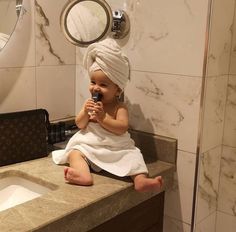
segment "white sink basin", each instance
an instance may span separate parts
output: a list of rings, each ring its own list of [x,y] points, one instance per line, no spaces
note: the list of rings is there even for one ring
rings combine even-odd
[[[31,181],[22,177],[18,176],[6,176],[8,177],[0,178],[0,211],[10,208],[28,201],[38,197],[52,190],[52,189],[49,188]]]

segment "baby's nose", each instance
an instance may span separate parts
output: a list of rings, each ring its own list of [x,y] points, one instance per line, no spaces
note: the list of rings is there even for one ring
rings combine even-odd
[[[100,91],[100,87],[97,85],[94,86],[94,91],[99,92]]]

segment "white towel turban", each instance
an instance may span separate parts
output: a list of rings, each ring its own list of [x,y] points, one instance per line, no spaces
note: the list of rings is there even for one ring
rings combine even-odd
[[[119,86],[119,88],[123,90],[126,84],[129,79],[129,72],[130,72],[128,59],[122,52],[120,47],[115,40],[111,38],[104,39],[105,40],[89,45],[87,49],[86,53],[84,57],[84,66],[88,71],[90,75],[94,71],[99,70],[99,69],[103,71],[111,81]]]

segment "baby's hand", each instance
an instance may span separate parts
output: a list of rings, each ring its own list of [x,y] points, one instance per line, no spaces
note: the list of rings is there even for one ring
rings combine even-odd
[[[92,115],[93,119],[94,119],[99,122],[103,120],[105,116],[105,112],[103,108],[103,105],[101,101],[97,102],[96,102],[94,106]]]
[[[92,113],[94,109],[95,103],[92,99],[87,99],[87,100],[84,105],[84,110],[88,115],[92,115],[90,114]]]

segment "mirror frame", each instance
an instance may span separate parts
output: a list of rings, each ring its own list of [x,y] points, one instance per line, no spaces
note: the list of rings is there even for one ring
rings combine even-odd
[[[65,36],[72,44],[83,47],[86,47],[92,43],[96,42],[103,39],[105,37],[111,32],[112,22],[113,17],[112,15],[112,11],[110,7],[105,0],[71,0],[65,5],[62,11],[60,18],[60,24],[63,32]],[[74,6],[79,3],[84,1],[88,1],[97,3],[98,4],[104,9],[107,19],[106,27],[105,28],[103,32],[100,36],[93,40],[87,41],[82,41],[78,40],[74,37],[71,34],[68,30],[67,23],[67,18],[70,11],[73,7]]]

